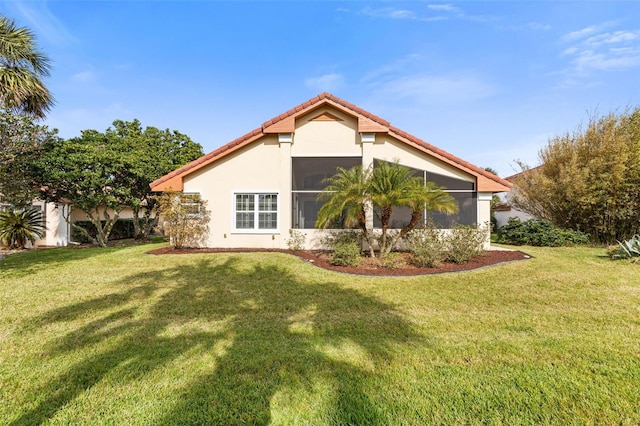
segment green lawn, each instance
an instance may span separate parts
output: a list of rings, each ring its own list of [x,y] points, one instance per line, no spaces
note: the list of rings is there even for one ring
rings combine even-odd
[[[602,248],[524,248],[534,259],[464,273],[404,278],[377,278],[352,276],[326,271],[283,253],[255,253],[152,256],[143,253],[159,245],[103,249],[53,249],[11,255],[0,261],[0,425],[44,424],[403,424],[640,424],[640,265],[607,261]]]

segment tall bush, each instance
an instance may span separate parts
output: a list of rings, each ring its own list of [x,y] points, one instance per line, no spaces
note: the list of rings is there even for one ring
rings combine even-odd
[[[363,238],[362,232],[348,230],[327,233],[323,238],[322,242],[323,246],[328,247],[331,252],[329,256],[329,261],[332,265],[345,266],[358,266],[362,260],[361,253],[361,246]]]
[[[160,206],[160,213],[164,221],[164,225],[165,233],[169,236],[170,246],[176,249],[202,246],[205,242],[208,236],[209,230],[210,212],[206,209],[206,201],[201,199],[200,194],[185,194],[174,192],[166,192],[159,198]]]
[[[515,207],[536,217],[547,220],[559,227],[588,233],[594,242],[613,244],[618,240],[626,240],[640,232],[640,157],[640,106],[619,115],[613,113],[599,118],[591,118],[586,128],[552,138],[539,153],[540,166],[532,169],[521,163],[522,172],[515,180],[515,187],[512,191],[512,202]]]
[[[411,231],[405,238],[407,248],[413,255],[413,260],[416,265],[420,267],[426,267],[431,268],[439,266],[446,258],[448,242],[446,236],[442,230],[436,228],[432,222],[423,227],[417,228]]]
[[[484,245],[487,234],[487,229],[480,226],[473,226],[459,225],[453,229],[448,239],[448,243],[447,260],[457,263],[466,263],[472,258],[481,254],[484,249]]]

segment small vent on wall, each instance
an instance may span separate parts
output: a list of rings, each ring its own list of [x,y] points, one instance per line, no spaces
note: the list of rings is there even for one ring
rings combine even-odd
[[[323,113],[311,119],[310,121],[344,121],[344,120],[330,113],[326,112]]]

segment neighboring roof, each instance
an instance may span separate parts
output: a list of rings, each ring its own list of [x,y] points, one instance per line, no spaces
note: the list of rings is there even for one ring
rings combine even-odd
[[[391,126],[389,122],[335,96],[325,92],[263,123],[261,127],[254,130],[199,158],[151,183],[151,189],[155,191],[176,190],[182,190],[184,177],[212,163],[257,140],[266,134],[291,133],[295,132],[295,119],[325,105],[329,105],[358,119],[358,131],[362,133],[385,133],[431,156],[470,174],[477,178],[477,187],[479,192],[502,192],[507,191],[512,187],[512,183],[461,159],[395,127]]]
[[[536,171],[542,167],[541,165],[535,167],[529,168],[520,172],[505,178],[504,179],[512,183],[516,180],[525,175],[526,174]]]

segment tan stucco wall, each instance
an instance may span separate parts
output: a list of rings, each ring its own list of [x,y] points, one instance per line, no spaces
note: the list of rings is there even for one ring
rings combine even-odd
[[[284,195],[281,188],[287,184],[281,181],[282,170],[286,172],[287,180],[291,179],[291,163],[289,154],[286,161],[281,161],[281,149],[287,150],[288,155],[289,144],[279,145],[277,135],[268,135],[256,142],[190,175],[184,182],[184,193],[198,193],[208,202],[207,209],[212,213],[208,246],[217,247],[239,247],[286,248],[286,243],[282,240],[288,236],[291,216],[287,201],[290,197],[289,191]],[[234,192],[275,192],[279,194],[279,230],[261,234],[233,231]]]
[[[296,129],[291,152],[291,156],[358,156],[362,155],[356,119],[330,108],[325,107],[314,111],[296,122]],[[344,121],[313,121],[314,118],[325,113],[329,113]]]
[[[72,209],[71,218],[72,222],[79,221],[85,221],[89,220],[88,216],[80,210],[76,209]],[[119,219],[130,219],[134,216],[131,208],[127,207],[123,207],[119,214]],[[115,215],[112,209],[107,209],[107,213],[111,216]],[[101,219],[103,216],[103,210],[101,207],[100,212]]]
[[[474,177],[408,146],[386,135],[378,134],[374,143],[362,143],[355,118],[328,107],[321,107],[296,120],[296,128],[292,143],[278,143],[278,134],[268,135],[186,176],[184,180],[184,192],[200,193],[203,199],[208,200],[208,209],[211,213],[210,235],[206,246],[235,248],[242,247],[273,248],[286,248],[291,226],[291,157],[316,156],[362,156],[365,164],[369,165],[374,158],[390,160],[398,159],[402,164],[469,181],[475,181]],[[279,229],[265,233],[246,233],[234,231],[234,194],[238,192],[275,192],[279,194],[279,209],[278,213]],[[298,230],[306,235],[307,248],[319,248],[324,231],[309,229]],[[489,201],[480,201],[478,209],[478,223],[489,222]],[[312,120],[324,113],[330,113],[342,121]]]

